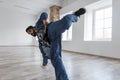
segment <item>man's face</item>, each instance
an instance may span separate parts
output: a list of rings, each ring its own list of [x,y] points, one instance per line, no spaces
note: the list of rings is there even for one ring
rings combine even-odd
[[[27,33],[33,36],[34,38],[36,35],[36,33],[34,28],[32,28],[28,30]]]

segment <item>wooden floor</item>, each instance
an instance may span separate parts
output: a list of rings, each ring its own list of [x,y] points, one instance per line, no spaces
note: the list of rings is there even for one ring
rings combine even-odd
[[[0,80],[55,80],[54,71],[54,70],[49,60],[49,63],[46,68],[41,66],[42,62],[42,58],[38,48],[34,47],[0,47]],[[100,58],[93,56],[87,56],[79,54],[64,52],[63,53],[63,59],[68,75],[70,80],[120,80],[120,60],[109,60]]]

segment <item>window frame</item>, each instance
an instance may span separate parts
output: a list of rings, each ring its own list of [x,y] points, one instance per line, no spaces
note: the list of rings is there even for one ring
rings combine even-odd
[[[86,5],[85,7],[87,11],[86,15],[85,13],[84,22],[84,39],[83,40],[85,41],[112,41],[112,38],[113,37],[112,34],[113,34],[112,31],[113,27],[112,29],[113,26],[111,21],[111,29],[110,33],[111,35],[110,36],[108,35],[104,35],[106,38],[106,39],[104,38],[103,40],[103,38],[100,40],[98,36],[98,40],[96,39],[94,39],[93,34],[95,36],[93,32],[93,30],[95,33],[95,30],[94,30],[95,28],[93,29],[94,24],[93,21],[94,20],[95,22],[95,20],[94,16],[93,11],[97,10],[111,6],[112,7],[112,11],[113,11],[112,1],[113,0],[99,0],[101,1],[97,1],[93,3]],[[113,12],[112,12],[112,17],[111,15],[113,21]],[[108,18],[104,19],[107,20],[107,19]],[[107,37],[109,38],[107,40]],[[107,33],[109,34],[109,32]],[[111,37],[110,39],[109,37],[110,37]]]
[[[66,40],[62,38],[62,40],[63,41],[72,41],[72,37],[70,40],[69,37],[70,29],[65,31],[66,33]],[[72,32],[73,26],[72,24],[70,27]],[[62,37],[64,36],[64,33],[62,33]],[[72,36],[74,34],[71,34],[71,38]]]
[[[110,6],[106,6],[95,9],[92,11],[92,18],[93,16],[92,20],[93,18],[92,23],[92,40],[95,41],[111,41],[112,39],[112,30],[111,32],[111,38],[104,38],[104,33],[105,25],[103,28],[103,38],[99,39],[96,39],[95,34],[95,28],[96,26],[95,25],[96,21],[95,23],[96,19],[95,21],[96,16],[95,18],[95,12],[100,10],[104,10],[108,8],[112,8],[112,5],[108,5]],[[105,18],[105,16],[103,20],[107,19]],[[112,29],[112,27],[110,28]],[[112,17],[111,18],[112,20]],[[111,24],[111,26],[112,26],[112,25]]]

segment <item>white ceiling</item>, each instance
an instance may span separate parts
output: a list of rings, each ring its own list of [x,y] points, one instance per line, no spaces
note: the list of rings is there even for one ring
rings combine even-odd
[[[39,13],[41,13],[39,12],[47,8],[48,8],[53,5],[57,5],[60,6],[62,0],[0,0],[0,7],[5,7],[6,8],[13,9],[21,11],[25,13],[34,14],[35,15]]]

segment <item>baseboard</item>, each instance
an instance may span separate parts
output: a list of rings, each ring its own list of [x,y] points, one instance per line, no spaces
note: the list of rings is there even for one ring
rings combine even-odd
[[[114,60],[117,61],[115,60],[120,61],[120,58],[116,58],[104,56],[98,55],[87,53],[74,51],[66,50],[61,50],[63,51],[72,53],[81,54],[82,55],[95,57],[100,58],[111,60]]]

